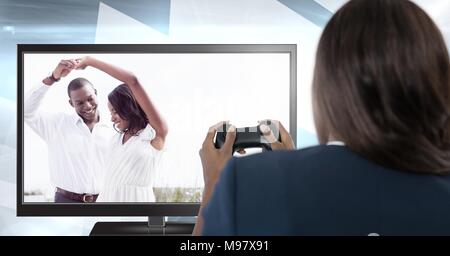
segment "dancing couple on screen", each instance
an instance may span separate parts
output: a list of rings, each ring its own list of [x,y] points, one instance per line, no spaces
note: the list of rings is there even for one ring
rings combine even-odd
[[[56,187],[54,202],[59,203],[127,202],[154,202],[155,198],[152,186],[152,182],[158,160],[161,156],[168,130],[168,126],[136,76],[132,73],[121,68],[88,56],[78,59],[62,60],[48,77],[43,79],[40,85],[28,93],[25,99],[24,110],[24,121],[48,144],[50,178],[52,185]],[[112,90],[108,96],[108,108],[110,112],[110,119],[98,110],[97,90],[86,78],[76,78],[69,83],[68,88],[69,103],[76,112],[72,114],[61,113],[55,114],[44,113],[39,108],[46,93],[62,79],[75,70],[82,70],[88,66],[104,72],[123,83]]]

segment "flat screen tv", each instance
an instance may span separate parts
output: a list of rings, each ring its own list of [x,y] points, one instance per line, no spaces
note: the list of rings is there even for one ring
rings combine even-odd
[[[17,172],[17,216],[146,216],[155,217],[172,216],[197,216],[203,185],[202,168],[198,152],[209,127],[222,120],[228,120],[237,127],[255,126],[259,120],[270,119],[279,120],[290,132],[295,143],[297,122],[296,81],[296,45],[228,44],[217,45],[203,44],[181,44],[150,45],[18,45],[18,103],[17,110],[18,145]],[[43,84],[43,80],[52,76],[52,72],[61,61],[78,61],[88,56],[130,72],[136,77],[169,128],[163,148],[159,151],[152,147],[151,162],[144,165],[145,171],[137,174],[125,150],[107,143],[108,149],[90,147],[97,142],[94,136],[99,136],[108,142],[121,137],[124,131],[117,130],[108,104],[110,100],[108,96],[114,89],[123,83],[109,74],[90,66],[84,69],[70,69],[70,73],[50,86]],[[83,102],[74,102],[67,87],[74,80],[88,81],[92,95]],[[90,130],[84,122],[85,118],[76,111],[76,104],[85,104],[89,106],[78,111],[91,111],[94,104],[99,116],[95,127],[102,125],[102,129]],[[118,175],[114,190],[125,194],[100,200],[111,175]],[[84,201],[57,201],[55,196],[61,189],[68,198]],[[99,155],[122,150],[112,158],[105,157],[100,160]],[[258,154],[260,149],[250,150],[246,154]],[[147,137],[151,137],[155,130],[150,126]],[[111,169],[121,169],[119,174],[111,174]],[[111,167],[111,163],[124,164],[117,168]],[[95,104],[90,102],[95,97]]]

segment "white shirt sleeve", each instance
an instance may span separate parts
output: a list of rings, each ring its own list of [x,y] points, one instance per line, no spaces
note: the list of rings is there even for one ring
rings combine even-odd
[[[40,137],[46,141],[48,141],[53,133],[53,129],[55,126],[55,119],[50,115],[43,113],[39,110],[42,100],[50,87],[43,84],[37,87],[36,87],[31,90],[25,95],[24,106],[24,120]]]

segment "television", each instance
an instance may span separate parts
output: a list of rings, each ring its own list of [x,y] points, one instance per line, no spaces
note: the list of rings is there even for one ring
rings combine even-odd
[[[17,216],[149,216],[149,223],[96,223],[91,234],[102,234],[123,232],[147,234],[152,232],[157,234],[166,233],[187,234],[191,232],[194,223],[165,222],[167,216],[197,216],[203,185],[202,167],[198,152],[209,127],[220,120],[228,120],[237,127],[255,126],[258,120],[271,119],[279,120],[289,131],[295,143],[297,127],[296,44],[170,44],[124,45],[23,45],[18,45],[17,58],[18,62],[17,149]],[[64,167],[55,163],[55,148],[49,148],[56,140],[43,135],[24,118],[28,107],[29,94],[41,87],[48,87],[42,83],[44,78],[51,77],[51,73],[61,60],[77,60],[89,56],[132,72],[137,78],[151,100],[168,124],[169,130],[162,150],[158,151],[158,156],[149,172],[150,183],[145,183],[145,191],[154,195],[151,200],[92,201],[75,203],[55,202],[55,189],[61,185],[61,179],[78,184],[85,182],[92,183],[89,177],[96,177],[96,190],[102,196],[102,181],[110,174],[95,161],[89,162],[87,169],[95,171],[96,175],[78,178],[83,169],[77,174],[64,173]],[[52,117],[65,116],[79,116],[69,101],[68,84],[75,79],[86,78],[95,89],[100,119],[113,136],[121,136],[114,128],[108,103],[108,95],[122,82],[91,66],[85,69],[74,70],[48,88],[35,108],[44,115]],[[72,130],[62,131],[64,126],[56,126],[51,134],[63,133],[63,140],[78,146],[78,139]],[[70,146],[56,151],[71,159],[85,149]],[[260,153],[260,149],[249,149],[246,155]]]

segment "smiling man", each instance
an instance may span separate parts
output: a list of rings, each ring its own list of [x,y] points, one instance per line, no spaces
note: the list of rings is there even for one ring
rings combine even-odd
[[[25,98],[24,111],[24,121],[47,143],[49,156],[50,183],[55,187],[55,195],[54,202],[59,203],[91,203],[96,201],[101,184],[105,152],[107,152],[109,139],[112,134],[112,129],[108,123],[107,118],[101,118],[98,108],[97,92],[92,84],[86,78],[77,78],[71,81],[68,86],[69,103],[75,110],[74,114],[61,113],[51,114],[40,111],[39,107],[46,93],[59,81],[77,67],[77,60],[62,60],[50,75],[42,80],[42,84],[30,91]]]

